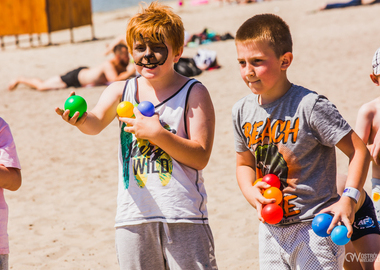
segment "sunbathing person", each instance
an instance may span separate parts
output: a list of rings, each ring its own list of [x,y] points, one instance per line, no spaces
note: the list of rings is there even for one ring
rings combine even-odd
[[[325,10],[338,8],[342,8],[355,6],[366,5],[370,5],[378,3],[380,3],[380,0],[352,0],[347,2],[341,3],[342,2],[336,3],[329,3],[324,5],[319,8],[319,10]]]
[[[136,73],[135,68],[133,63],[130,63],[129,53],[127,47],[122,44],[118,44],[113,48],[114,56],[112,59],[106,61],[100,65],[95,67],[80,67],[69,72],[64,75],[56,75],[46,80],[42,80],[38,78],[29,78],[21,77],[11,82],[8,86],[8,90],[13,90],[20,84],[25,84],[36,90],[41,91],[56,89],[62,89],[72,87],[82,87],[92,85],[104,85],[114,81],[124,80],[135,75]]]

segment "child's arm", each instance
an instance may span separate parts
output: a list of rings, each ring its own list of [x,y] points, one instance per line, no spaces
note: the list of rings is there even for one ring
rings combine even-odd
[[[380,152],[380,132],[377,132],[373,140],[373,144],[368,144],[371,133],[373,129],[373,122],[375,118],[376,112],[376,104],[374,100],[361,106],[358,113],[356,123],[355,131],[357,134],[363,141],[366,145],[371,155],[373,161],[378,165],[380,165],[380,160],[379,156]]]
[[[273,203],[274,199],[270,200],[263,197],[261,193],[261,189],[269,188],[270,185],[260,181],[254,187],[253,184],[256,180],[255,165],[255,158],[250,151],[243,152],[236,152],[236,175],[238,183],[243,195],[246,199],[257,211],[258,217],[260,221],[265,222],[261,216],[262,204]]]
[[[380,129],[379,129],[376,134],[372,144],[368,144],[367,147],[371,155],[372,161],[376,163],[376,165],[380,166],[380,133]]]
[[[191,91],[189,96],[187,114],[187,123],[188,139],[183,138],[172,133],[161,126],[157,115],[150,117],[144,117],[136,107],[134,111],[136,119],[126,118],[119,118],[130,126],[123,129],[127,132],[131,132],[135,133],[136,137],[142,139],[147,139],[157,145],[168,154],[179,162],[195,169],[200,170],[206,166],[209,160],[214,139],[215,119],[215,115],[213,105],[209,94],[206,88],[202,85],[196,84]]]
[[[135,65],[132,63],[129,64],[126,68],[126,70],[120,73],[119,74],[115,66],[110,62],[107,62],[103,64],[103,66],[104,74],[108,82],[112,82],[124,80],[128,79],[130,77],[135,75],[136,73]]]
[[[355,131],[359,137],[363,140],[364,144],[367,144],[370,136],[372,125],[373,115],[372,110],[369,106],[368,104],[364,104],[359,109],[356,121]]]
[[[136,76],[136,72],[135,65],[131,63],[127,66],[126,71],[125,71],[121,73],[117,76],[116,81],[121,80],[125,80],[131,77],[132,77]]]
[[[73,117],[69,118],[69,111],[67,110],[65,111],[57,107],[56,109],[56,113],[61,116],[63,120],[77,127],[81,131],[86,134],[91,135],[95,135],[101,132],[104,128],[110,124],[117,114],[116,112],[117,106],[120,102],[121,97],[125,83],[126,82],[120,81],[122,82],[116,82],[107,87],[104,91],[100,97],[98,102],[94,108],[90,111],[83,114],[78,120],[79,112],[76,112]],[[76,94],[72,91],[70,95]]]
[[[10,168],[3,166],[5,165],[0,164],[0,188],[9,189],[7,190],[16,191],[21,185],[21,173],[20,169],[16,168]]]
[[[349,158],[349,163],[347,179],[345,187],[349,187],[354,188],[362,192],[363,187],[366,180],[370,160],[370,156],[368,150],[363,142],[353,130],[340,140],[336,146]],[[343,195],[338,202],[320,212],[330,212],[335,215],[327,233],[331,233],[332,229],[340,222],[344,223],[348,230],[348,237],[351,237],[353,231],[351,223],[352,224],[354,220],[355,212],[354,210],[356,202],[351,198]]]

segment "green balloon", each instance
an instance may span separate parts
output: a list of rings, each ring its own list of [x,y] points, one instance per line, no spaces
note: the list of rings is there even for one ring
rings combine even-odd
[[[66,101],[64,105],[64,109],[66,110],[70,110],[69,116],[72,117],[77,111],[81,114],[79,116],[80,118],[83,114],[83,113],[87,111],[87,104],[84,98],[80,96],[74,95],[75,96],[70,96]]]

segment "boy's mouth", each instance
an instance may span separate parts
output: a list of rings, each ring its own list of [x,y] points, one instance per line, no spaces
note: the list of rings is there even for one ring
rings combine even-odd
[[[153,69],[157,67],[159,65],[155,64],[141,64],[142,67],[149,69]]]
[[[250,80],[246,81],[251,84],[257,83],[261,80],[248,81]]]

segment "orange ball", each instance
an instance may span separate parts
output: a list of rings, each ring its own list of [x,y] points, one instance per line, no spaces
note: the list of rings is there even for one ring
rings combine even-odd
[[[257,184],[258,182],[262,181],[262,178],[260,178],[256,180],[253,184],[253,186]]]
[[[280,204],[282,200],[282,193],[279,188],[274,187],[270,187],[264,191],[263,196],[268,199],[274,199],[277,201],[274,203],[279,204]]]
[[[134,115],[133,111],[134,107],[132,103],[128,101],[124,101],[120,103],[119,103],[117,107],[117,113],[120,117],[124,117],[129,118],[133,117]]]

